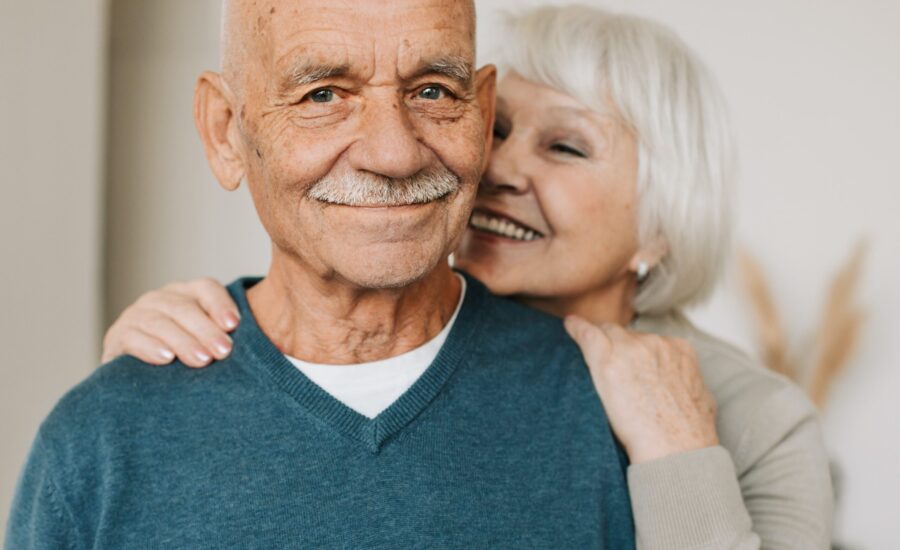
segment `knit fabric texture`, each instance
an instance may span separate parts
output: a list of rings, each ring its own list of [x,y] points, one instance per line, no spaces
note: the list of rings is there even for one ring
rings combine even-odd
[[[373,420],[354,412],[309,380],[286,359],[258,327],[247,304],[246,291],[259,279],[240,279],[228,287],[243,314],[231,356],[204,369],[191,369],[179,363],[166,367],[152,367],[132,357],[121,357],[103,366],[65,396],[41,426],[17,490],[5,543],[7,550],[38,548],[261,548],[578,548],[633,549],[634,533],[625,473],[628,462],[613,435],[578,348],[567,336],[559,320],[489,294],[483,285],[469,277],[469,289],[455,325],[436,359],[408,391]]]

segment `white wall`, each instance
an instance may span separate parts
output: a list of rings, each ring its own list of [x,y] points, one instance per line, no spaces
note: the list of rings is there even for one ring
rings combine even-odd
[[[55,1],[51,0],[5,1],[0,2],[0,232],[0,397],[0,533],[4,532],[15,483],[38,425],[61,394],[90,372],[96,363],[100,333],[100,195],[102,176],[102,149],[106,0]]]
[[[743,169],[739,225],[741,240],[759,255],[770,274],[785,318],[800,338],[812,330],[827,279],[859,236],[870,235],[873,245],[862,297],[871,317],[851,370],[843,377],[824,418],[829,447],[845,472],[845,490],[838,526],[839,538],[860,548],[895,549],[900,536],[900,474],[900,435],[893,423],[900,415],[900,400],[891,398],[900,390],[900,340],[897,333],[900,296],[891,281],[900,280],[900,266],[895,255],[900,230],[897,164],[900,84],[900,4],[881,0],[807,0],[746,2],[706,0],[609,0],[601,5],[650,15],[674,27],[698,50],[719,77],[732,106],[740,138]],[[190,119],[191,94],[196,73],[217,63],[218,0],[119,0],[115,3],[110,177],[109,310],[114,313],[144,290],[169,280],[211,274],[223,279],[266,270],[268,246],[245,192],[230,195],[218,189],[207,168]],[[749,348],[753,344],[743,306],[731,283],[697,317],[703,325]],[[495,7],[523,5],[520,0],[481,0],[479,39],[484,52],[503,43],[493,28]]]

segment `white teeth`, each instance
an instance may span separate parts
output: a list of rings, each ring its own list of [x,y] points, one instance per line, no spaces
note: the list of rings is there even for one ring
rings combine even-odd
[[[480,212],[473,214],[470,220],[470,225],[475,228],[485,231],[491,232],[514,240],[531,241],[542,237],[541,235],[534,231],[521,226],[511,220],[490,216]]]

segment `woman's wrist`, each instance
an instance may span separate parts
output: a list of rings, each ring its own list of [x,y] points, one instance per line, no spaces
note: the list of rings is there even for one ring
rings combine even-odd
[[[662,438],[649,438],[640,444],[631,446],[624,445],[631,464],[644,464],[679,454],[702,449],[719,446],[720,442],[716,434],[712,433],[684,439],[677,441],[667,441]]]

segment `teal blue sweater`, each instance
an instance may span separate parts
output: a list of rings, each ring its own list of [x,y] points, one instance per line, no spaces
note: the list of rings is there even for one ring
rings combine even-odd
[[[19,485],[8,526],[6,548],[126,549],[135,548],[386,548],[634,548],[634,538],[623,454],[612,437],[605,414],[578,350],[557,320],[490,294],[472,278],[455,325],[434,363],[402,397],[371,421],[337,401],[291,365],[261,331],[248,308],[245,292],[257,280],[242,279],[229,286],[243,314],[232,356],[205,369],[190,369],[181,364],[158,369],[126,356],[103,366],[61,400],[39,431]]]

